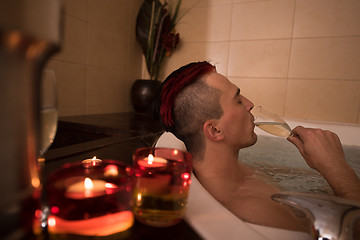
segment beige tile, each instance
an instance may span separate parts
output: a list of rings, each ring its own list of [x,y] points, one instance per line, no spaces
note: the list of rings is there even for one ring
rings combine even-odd
[[[123,72],[119,71],[112,71],[112,77],[114,81],[113,85],[114,91],[113,99],[111,100],[113,105],[118,105],[121,109],[125,107],[130,107],[130,91],[132,84],[133,83],[135,79],[129,79],[127,74]]]
[[[345,79],[360,79],[360,37],[352,37],[350,38],[332,38],[310,39],[297,39],[293,40],[289,74],[290,78],[296,78]]]
[[[98,27],[114,32],[121,34],[127,33],[129,25],[129,10],[130,5],[127,0],[89,0],[89,9],[88,20],[90,24],[94,24]]]
[[[231,30],[231,40],[256,39],[263,39],[286,38],[291,37],[294,11],[295,5],[295,0],[274,0],[272,1],[265,1],[234,4],[233,8]]]
[[[127,55],[128,53],[128,42],[127,35],[122,35],[116,34],[100,28],[93,26],[89,26],[88,49],[88,65],[126,71],[128,67]]]
[[[108,69],[93,67],[87,67],[87,77],[88,75],[87,84],[87,106],[98,106],[111,105],[115,94],[114,80],[112,74],[112,70]]]
[[[270,0],[233,0],[233,3],[242,3],[257,2],[261,2],[268,1]]]
[[[274,79],[252,78],[228,78],[241,89],[241,94],[246,97],[256,105],[265,107],[270,111],[274,112],[281,116],[283,115],[286,87],[286,79]]]
[[[86,68],[82,65],[62,62],[60,61],[53,60],[48,63],[46,67],[54,70],[56,76],[58,93],[58,105],[60,112],[60,116],[62,112],[67,112],[67,109],[75,109],[79,110],[79,114],[84,113],[86,105]],[[73,115],[77,115],[75,111]]]
[[[161,75],[162,79],[163,79],[176,69],[191,62],[204,61],[209,61],[216,66],[218,72],[226,75],[227,63],[227,44],[222,42],[205,42],[207,43],[199,42],[185,42],[178,51],[173,54],[164,65],[164,70]]]
[[[327,36],[360,35],[360,1],[356,0],[345,0],[341,1],[335,0],[303,0],[297,1],[295,22],[294,27],[294,37],[304,37]]]
[[[127,104],[129,104],[129,100],[128,102],[130,87],[129,89],[130,82],[127,78],[126,73],[105,69],[100,68],[88,67],[87,70],[88,77],[87,88],[87,104],[88,108],[98,107],[102,107],[113,110],[123,108]],[[103,111],[98,113],[104,113]]]
[[[360,81],[318,80],[298,80],[290,79],[288,83],[287,95],[285,105],[285,115],[288,117],[296,118],[320,120],[341,122],[356,123],[358,116],[358,112],[360,105]]]
[[[231,5],[221,5],[214,7],[200,7],[191,9],[182,19],[178,25],[177,30],[180,34],[180,38],[184,37],[188,41],[221,41],[228,40],[230,34],[231,18]]]
[[[134,81],[136,79],[141,78],[142,60],[142,53],[140,45],[136,40],[136,37],[134,33],[135,30],[136,18],[138,10],[143,1],[141,0],[137,0],[135,1],[131,1],[130,11],[128,39],[128,50],[126,59],[128,60],[128,78]]]
[[[64,37],[61,52],[54,56],[55,60],[56,59],[69,62],[84,64],[86,63],[87,49],[86,51],[87,43],[87,25],[85,22],[72,17],[66,16],[65,18]]]
[[[205,7],[216,6],[223,5],[227,5],[231,4],[232,0],[195,0],[197,1],[191,0],[182,0],[182,7],[184,8],[188,8]]]
[[[66,14],[87,21],[88,9],[88,0],[64,0],[65,10]]]
[[[228,75],[234,77],[251,77],[282,78],[287,77],[290,46],[290,40],[265,40],[261,41],[235,41],[230,43],[229,59],[228,66]]]

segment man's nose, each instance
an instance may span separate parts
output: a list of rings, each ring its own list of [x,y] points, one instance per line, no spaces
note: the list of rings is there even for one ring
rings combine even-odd
[[[250,100],[245,97],[244,96],[245,100],[245,104],[247,111],[251,111],[253,109],[254,105]]]

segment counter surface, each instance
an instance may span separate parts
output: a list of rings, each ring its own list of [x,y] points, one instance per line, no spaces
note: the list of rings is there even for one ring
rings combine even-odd
[[[132,164],[132,153],[138,148],[152,146],[153,144],[163,131],[159,123],[147,115],[130,112],[128,113],[122,113],[65,117],[59,118],[58,129],[54,142],[45,155],[46,160],[44,171],[44,176],[46,177],[65,163],[80,161],[86,159],[96,156],[101,159],[116,159],[130,165]],[[162,228],[147,226],[137,221],[135,223],[131,230],[131,235],[128,239],[155,239],[159,240],[164,239],[183,239],[196,240],[201,238],[184,220],[175,226]]]

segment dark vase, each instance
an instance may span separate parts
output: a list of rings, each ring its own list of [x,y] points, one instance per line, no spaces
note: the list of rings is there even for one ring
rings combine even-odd
[[[157,80],[151,80],[137,79],[132,86],[130,95],[131,97],[131,102],[133,107],[136,112],[141,113],[147,113],[149,110],[151,106],[153,100],[155,96],[161,85],[161,82]]]

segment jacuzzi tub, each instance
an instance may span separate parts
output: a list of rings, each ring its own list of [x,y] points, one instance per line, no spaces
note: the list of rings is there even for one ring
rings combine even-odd
[[[333,194],[331,188],[323,177],[316,171],[309,167],[295,146],[284,138],[274,137],[256,128],[255,130],[258,136],[258,142],[253,146],[240,150],[239,155],[239,161],[243,162],[271,178],[273,183],[277,183],[279,189],[285,191],[318,193]],[[345,125],[316,122],[300,122],[292,120],[286,120],[292,128],[300,124],[307,127],[327,129],[337,133],[342,141],[346,160],[360,177],[360,125]]]
[[[286,239],[292,239],[299,240],[312,239],[309,234],[268,227],[246,223],[231,213],[207,192],[198,181],[195,176],[192,176],[192,183],[189,194],[188,205],[185,219],[203,238],[208,240],[225,239],[229,240],[236,239],[272,239],[277,240]],[[306,127],[327,129],[336,133],[344,145],[360,146],[360,125],[351,124],[345,125],[327,122],[320,122],[300,121],[292,119],[285,119],[291,128],[300,125]],[[164,133],[157,142],[156,147],[171,147],[186,150],[184,144],[170,133]],[[257,128],[254,130],[260,138],[272,136]],[[291,166],[292,163],[290,159],[287,163]],[[302,164],[306,167],[304,159]],[[284,138],[279,141],[286,141]],[[238,154],[241,158],[241,153]],[[275,139],[276,137],[271,137]]]

